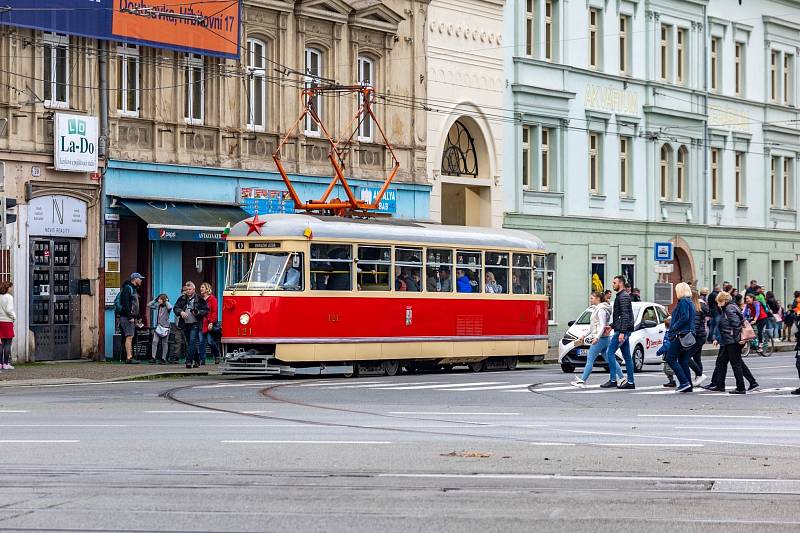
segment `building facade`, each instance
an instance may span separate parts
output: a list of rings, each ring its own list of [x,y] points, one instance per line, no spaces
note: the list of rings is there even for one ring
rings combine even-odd
[[[503,65],[503,16],[505,0],[471,0],[456,2],[449,0],[432,0],[429,9],[427,36],[427,113],[428,173],[433,187],[431,193],[431,219],[447,224],[500,227],[503,220],[503,146],[504,124],[499,111],[503,104],[505,80]]]
[[[742,288],[751,278],[759,280],[784,300],[798,287],[798,210],[797,166],[800,138],[797,126],[797,55],[800,44],[800,26],[774,14],[800,15],[800,4],[793,2],[745,2],[740,6],[733,0],[588,1],[579,3],[554,0],[515,0],[506,6],[506,35],[514,35],[514,46],[508,49],[506,107],[514,110],[515,119],[506,125],[505,161],[507,181],[505,226],[530,230],[542,238],[551,251],[547,264],[547,279],[552,291],[551,333],[555,338],[586,305],[591,290],[609,287],[613,275],[624,273],[646,298],[654,298],[653,243],[670,240],[677,250],[670,282],[687,281],[702,287],[729,281]]]
[[[54,255],[44,244],[27,236],[29,200],[38,196],[74,198],[85,203],[85,236],[68,241],[70,272],[67,296],[89,291],[66,318],[78,331],[80,350],[68,349],[53,358],[112,355],[114,334],[113,300],[125,278],[136,270],[147,277],[141,291],[146,300],[165,292],[174,303],[185,280],[210,282],[218,293],[224,284],[224,264],[220,256],[224,225],[248,214],[286,211],[293,208],[271,157],[281,137],[291,128],[301,113],[300,89],[306,84],[335,82],[344,85],[371,85],[379,95],[374,109],[400,162],[400,170],[386,199],[386,210],[400,217],[429,219],[425,115],[419,104],[426,96],[424,42],[428,2],[420,0],[273,0],[241,2],[239,59],[226,59],[159,47],[108,42],[108,147],[99,174],[54,172],[53,121],[60,111],[95,118],[101,114],[98,76],[102,45],[98,40],[2,25],[0,87],[0,108],[8,126],[0,137],[6,168],[5,191],[20,201],[13,252],[19,323],[15,352],[19,360],[48,359],[48,352],[33,348],[43,336],[30,327],[37,297],[36,253]],[[332,175],[325,138],[316,124],[303,121],[284,149],[282,161],[303,200],[320,197]],[[360,123],[345,172],[361,198],[370,198],[389,172],[390,161],[374,123]],[[314,104],[336,139],[345,133],[359,104],[355,95],[322,98]],[[66,313],[51,310],[64,304],[50,297],[49,321],[57,323]],[[68,275],[54,271],[50,261],[51,277]],[[64,244],[50,239],[48,247]]]

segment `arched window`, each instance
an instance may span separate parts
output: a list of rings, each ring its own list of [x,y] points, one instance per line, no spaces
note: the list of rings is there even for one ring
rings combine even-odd
[[[257,131],[264,131],[266,119],[266,46],[263,41],[252,38],[247,40],[247,73],[248,77],[247,84],[247,125],[249,129]]]
[[[364,86],[375,87],[375,63],[371,58],[364,56],[359,56],[357,60],[358,76],[358,84]],[[372,142],[373,138],[373,122],[371,117],[366,115],[360,123],[358,135],[360,141],[368,142]],[[359,107],[362,103],[362,98],[359,96]]]
[[[323,55],[322,51],[312,48],[305,49],[305,72],[307,75],[305,82],[306,87],[314,87],[320,84],[319,78],[322,77],[323,69]],[[305,135],[320,136],[320,126],[307,115],[305,121]],[[323,112],[322,107],[322,98],[318,95],[312,99],[312,105],[318,116],[322,116]]]
[[[681,146],[677,153],[676,178],[676,190],[675,199],[682,202],[686,196],[686,178],[688,167],[688,151],[685,146]]]
[[[456,176],[478,176],[478,167],[477,154],[474,139],[468,130],[461,121],[456,121],[451,128],[447,137],[443,153],[441,171],[443,175]]]
[[[669,145],[665,144],[661,146],[660,155],[660,165],[659,169],[660,183],[660,198],[666,201],[669,197],[669,188],[670,186],[669,179],[671,156],[672,151]]]

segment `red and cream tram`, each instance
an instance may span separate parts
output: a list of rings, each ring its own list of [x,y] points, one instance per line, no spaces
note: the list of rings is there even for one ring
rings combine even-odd
[[[404,366],[409,372],[424,366],[450,367],[464,363],[476,371],[489,367],[514,368],[519,358],[546,354],[548,303],[543,278],[544,247],[539,239],[523,231],[448,226],[399,220],[353,219],[302,214],[253,217],[233,226],[228,236],[228,274],[223,300],[223,325],[224,372],[236,374],[357,373],[377,370],[395,376]]]

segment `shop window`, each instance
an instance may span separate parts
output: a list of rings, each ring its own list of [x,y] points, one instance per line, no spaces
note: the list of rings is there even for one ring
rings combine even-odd
[[[411,292],[418,292],[422,291],[422,261],[423,253],[421,248],[401,248],[395,248],[395,290],[405,290]]]
[[[531,294],[533,286],[533,279],[534,273],[531,261],[531,254],[523,253],[514,253],[513,256],[511,289],[513,294]],[[537,264],[536,274],[538,275],[537,280],[535,294],[544,294],[543,272],[544,268],[544,256],[536,256],[537,261],[541,261],[541,265]]]
[[[349,291],[352,287],[352,246],[339,244],[311,244],[311,259],[310,263],[311,285],[312,290],[328,290]]]
[[[620,261],[621,265],[621,274],[632,288],[636,287],[635,280],[636,260],[636,256],[622,256]]]
[[[442,292],[449,293],[453,291],[453,263],[452,250],[431,248],[427,248],[426,271],[426,292]]]
[[[391,247],[362,246],[358,246],[357,281],[357,288],[361,291],[387,291],[391,290]],[[409,280],[409,288],[411,283]]]
[[[505,252],[485,252],[485,265],[486,269],[485,282],[485,292],[488,294],[505,294],[509,292],[509,254]]]
[[[606,269],[606,255],[593,255],[591,259],[591,290],[601,292],[605,291]]]
[[[474,251],[457,250],[456,255],[456,290],[460,293],[481,293],[482,269],[482,253]]]
[[[66,34],[45,33],[43,39],[43,93],[45,106],[49,107],[64,108],[68,107],[69,95],[69,38]]]

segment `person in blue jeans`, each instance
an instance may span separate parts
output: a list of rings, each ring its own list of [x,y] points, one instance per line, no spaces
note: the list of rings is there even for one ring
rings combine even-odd
[[[692,392],[691,373],[689,363],[690,349],[683,346],[681,340],[689,334],[695,335],[696,310],[692,300],[692,289],[687,283],[680,283],[675,286],[675,291],[678,303],[671,315],[671,323],[665,337],[671,342],[667,354],[666,361],[673,370],[678,381],[677,393]]]
[[[592,307],[592,312],[590,320],[590,329],[588,335],[576,341],[576,345],[588,343],[590,346],[585,367],[581,377],[574,379],[571,384],[577,387],[584,387],[587,380],[592,371],[595,362],[598,356],[602,355],[604,356],[610,337],[608,330],[611,319],[611,307],[606,301],[602,292],[597,291],[592,293],[590,302]]]
[[[634,330],[634,319],[630,295],[624,290],[625,278],[619,274],[612,280],[612,286],[616,294],[613,306],[612,320],[613,332],[610,338],[606,353],[606,359],[608,363],[610,376],[609,381],[601,385],[601,388],[610,388],[615,386],[621,389],[635,389],[634,376],[634,366],[631,355],[629,339],[631,334]],[[615,355],[617,350],[621,351],[626,367],[627,379],[621,377],[621,371],[617,364]]]

